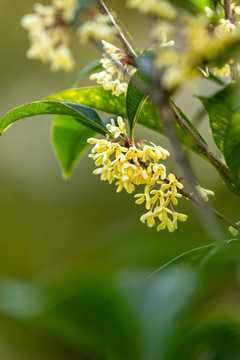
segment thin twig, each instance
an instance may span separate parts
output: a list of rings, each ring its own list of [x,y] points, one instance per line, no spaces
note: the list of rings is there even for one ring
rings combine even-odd
[[[220,213],[210,206],[206,204],[208,208],[212,213],[213,215],[223,221],[228,225],[231,226],[237,230],[240,231],[240,225],[237,224]],[[178,189],[179,194],[180,193],[187,198],[198,204],[198,202],[194,196],[181,189]]]

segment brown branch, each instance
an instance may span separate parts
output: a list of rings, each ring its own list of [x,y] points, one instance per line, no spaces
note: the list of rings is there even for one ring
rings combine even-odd
[[[235,188],[235,183],[232,175],[230,171],[226,165],[220,161],[220,160],[205,143],[197,134],[193,131],[174,105],[175,104],[171,103],[172,108],[175,115],[175,117],[178,123],[183,130],[193,141],[196,145],[206,157],[212,164],[220,173],[227,183],[229,183],[230,182]]]
[[[230,0],[224,0],[224,4],[225,18],[229,20],[231,19],[232,13],[230,4]]]

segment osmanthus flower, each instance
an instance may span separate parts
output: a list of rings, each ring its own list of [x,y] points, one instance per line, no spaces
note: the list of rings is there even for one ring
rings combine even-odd
[[[148,213],[143,214],[140,220],[147,223],[148,227],[152,227],[158,222],[157,231],[166,228],[171,232],[177,229],[177,221],[186,221],[187,215],[176,213],[173,207],[178,204],[178,199],[182,196],[178,190],[184,187],[178,178],[171,172],[167,177],[167,170],[164,164],[159,162],[170,156],[169,152],[165,149],[150,142],[147,145],[145,140],[130,141],[128,137],[123,119],[119,116],[116,123],[113,119],[107,126],[109,133],[105,139],[100,139],[92,138],[88,139],[88,143],[94,145],[89,155],[95,162],[99,168],[95,169],[93,173],[101,176],[101,180],[116,184],[118,193],[124,189],[127,193],[131,194],[137,186],[144,186],[144,191],[135,195],[136,199],[136,204],[145,204]]]
[[[93,74],[90,76],[90,80],[96,80],[98,84],[99,84],[106,90],[111,90],[114,95],[118,96],[122,94],[122,93],[126,93],[128,85],[128,80],[124,71],[126,70],[128,77],[132,76],[136,70],[136,69],[130,66],[128,62],[128,56],[120,49],[111,44],[104,40],[102,40],[103,47],[103,51],[101,62],[104,70],[98,73]],[[119,66],[116,65],[119,64]]]
[[[50,64],[50,70],[55,71],[62,69],[66,71],[72,70],[75,64],[72,53],[68,47],[69,41],[67,31],[67,27],[73,21],[78,4],[78,0],[52,0],[51,5],[45,6],[39,3],[34,4],[34,14],[28,14],[23,17],[21,21],[22,27],[29,32],[30,47],[27,52],[28,58],[42,61]]]
[[[221,19],[220,12],[215,12],[209,8],[205,8],[206,16],[203,14],[193,15],[187,14],[179,19],[182,25],[180,29],[175,28],[178,32],[178,41],[181,41],[181,48],[176,42],[176,46],[169,47],[159,46],[156,47],[156,66],[162,70],[162,84],[167,88],[173,90],[188,81],[196,80],[199,76],[199,72],[198,68],[205,64],[214,68],[216,59],[220,53],[225,53],[230,46],[240,37],[238,14],[237,16],[238,8],[239,7],[235,6],[236,10],[235,16],[231,20]],[[166,22],[158,25],[159,29],[155,31],[156,40],[161,44],[161,39],[165,26],[166,32],[165,40],[167,43],[167,38],[172,35],[173,25]],[[225,76],[230,75],[229,67],[227,63],[222,69],[212,69],[216,75]],[[235,2],[232,2],[232,7],[234,6]]]

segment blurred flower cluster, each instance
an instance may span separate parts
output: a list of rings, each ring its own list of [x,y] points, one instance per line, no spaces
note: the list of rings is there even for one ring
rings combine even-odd
[[[39,3],[34,4],[34,14],[27,14],[22,19],[22,25],[29,33],[30,47],[27,52],[27,56],[31,59],[36,59],[46,63],[50,63],[50,67],[53,72],[61,69],[68,71],[72,70],[74,63],[72,52],[68,49],[69,39],[67,29],[68,25],[72,23],[77,10],[78,2],[77,0],[52,0],[51,5],[45,6]]]

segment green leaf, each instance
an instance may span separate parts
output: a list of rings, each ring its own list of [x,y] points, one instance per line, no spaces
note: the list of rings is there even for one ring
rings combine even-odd
[[[127,118],[126,105],[126,96],[123,94],[117,97],[111,93],[113,92],[104,90],[102,87],[90,87],[88,88],[70,89],[50,96],[46,99],[50,100],[69,101],[88,106],[95,108],[95,109],[120,116],[126,119]],[[138,118],[138,123],[158,132],[163,133],[163,128],[157,111],[150,102],[151,101],[146,101],[143,106]]]
[[[96,135],[96,132],[84,126],[77,121],[73,117],[67,116],[59,115],[55,117],[52,126],[52,141],[54,149],[59,160],[62,168],[63,172],[65,178],[69,178],[75,165],[88,146],[87,139]]]
[[[106,358],[109,352],[115,360],[160,360],[164,358],[173,331],[177,325],[177,320],[187,302],[191,299],[195,286],[196,279],[195,274],[190,274],[183,271],[176,272],[170,271],[150,279],[142,274],[119,274],[113,278],[94,278],[83,275],[64,276],[57,284],[44,284],[25,282],[8,279],[0,280],[0,311],[6,315],[19,320],[30,326],[44,330],[59,339],[72,348],[80,352],[84,351],[96,358]]]
[[[126,98],[123,94],[117,97],[111,93],[113,92],[104,90],[102,87],[84,87],[86,88],[72,89],[66,90],[55,94],[48,97],[43,100],[49,100],[68,101],[94,108],[98,110],[117,115],[126,118],[126,103],[125,105]]]
[[[109,278],[106,279],[89,277],[85,274],[82,276],[75,275],[71,277],[67,276],[62,280],[58,280],[58,283],[50,286],[35,284],[8,279],[0,282],[0,311],[9,316],[21,320],[25,323],[42,329],[59,339],[76,351],[85,352],[89,354],[96,355],[92,358],[106,358],[109,351],[114,354],[118,355],[117,359],[138,360],[136,354],[140,345],[140,341],[137,328],[135,322],[131,313],[122,297],[117,290],[113,280]]]
[[[203,265],[206,259],[207,258],[212,255],[216,253],[217,249],[216,245],[205,245],[207,246],[200,247],[189,251],[185,253],[180,255],[163,266],[153,273],[152,276],[153,276],[157,275],[163,271],[164,271],[168,270],[172,268],[177,268],[180,264],[180,267],[186,269],[186,270],[190,270],[197,267],[198,268]]]
[[[143,107],[144,103],[147,98],[147,95],[145,94],[137,88],[136,89],[135,83],[137,82],[141,87],[141,83],[144,86],[148,85],[146,79],[141,73],[140,71],[137,71],[132,77],[129,83],[126,98],[126,107],[128,118],[130,129],[130,137],[132,141],[133,139],[133,134],[135,125],[138,117]]]
[[[128,279],[122,287],[122,292],[124,297],[128,302],[135,317],[141,336],[141,346],[142,354],[137,358],[144,360],[165,360],[171,338],[178,324],[179,318],[183,312],[185,306],[189,303],[196,288],[197,278],[195,272],[187,272],[180,268],[178,272],[171,268],[169,271],[163,272],[147,279],[141,279],[131,278],[128,273]]]
[[[239,180],[240,178],[240,113],[233,114],[233,115],[229,124],[225,138],[224,147],[224,153],[226,160],[227,163],[233,174],[235,178]]]
[[[62,92],[54,94],[47,98],[47,100],[69,101],[72,102],[95,108],[95,109],[120,116],[126,119],[127,118],[126,105],[126,98],[123,94],[118,97],[112,95],[111,91],[106,91],[101,87],[90,87],[86,88],[83,88],[66,90]],[[162,134],[164,133],[159,113],[149,100],[146,100],[143,105],[139,114],[138,115],[138,123]],[[176,127],[177,131],[177,135],[179,139],[183,144],[187,146],[192,150],[200,154],[200,151],[188,136],[184,132],[178,125]],[[199,134],[192,124],[190,126]]]
[[[204,9],[206,6],[211,7],[211,1],[209,0],[171,0],[172,3],[176,5],[178,5],[186,9],[186,10],[195,12],[198,10],[199,10],[203,13],[205,13],[205,11]]]
[[[219,149],[224,155],[227,163],[237,181],[239,180],[240,164],[240,114],[240,103],[239,99],[240,89],[239,84],[231,84],[226,86],[218,92],[208,97],[199,96],[199,98],[206,110],[208,114],[213,137],[216,144]]]
[[[101,134],[105,134],[108,132],[99,116],[96,111],[88,107],[68,102],[50,101],[40,101],[23,105],[7,113],[0,123],[0,134],[10,125],[14,122],[20,119],[37,115],[57,114],[62,115],[66,115],[74,117],[77,121]]]
[[[74,85],[72,86],[77,86],[80,81],[83,78],[88,75],[92,73],[93,72],[98,71],[102,69],[102,65],[100,61],[100,59],[99,59],[92,62],[82,69],[77,75],[74,81]]]

